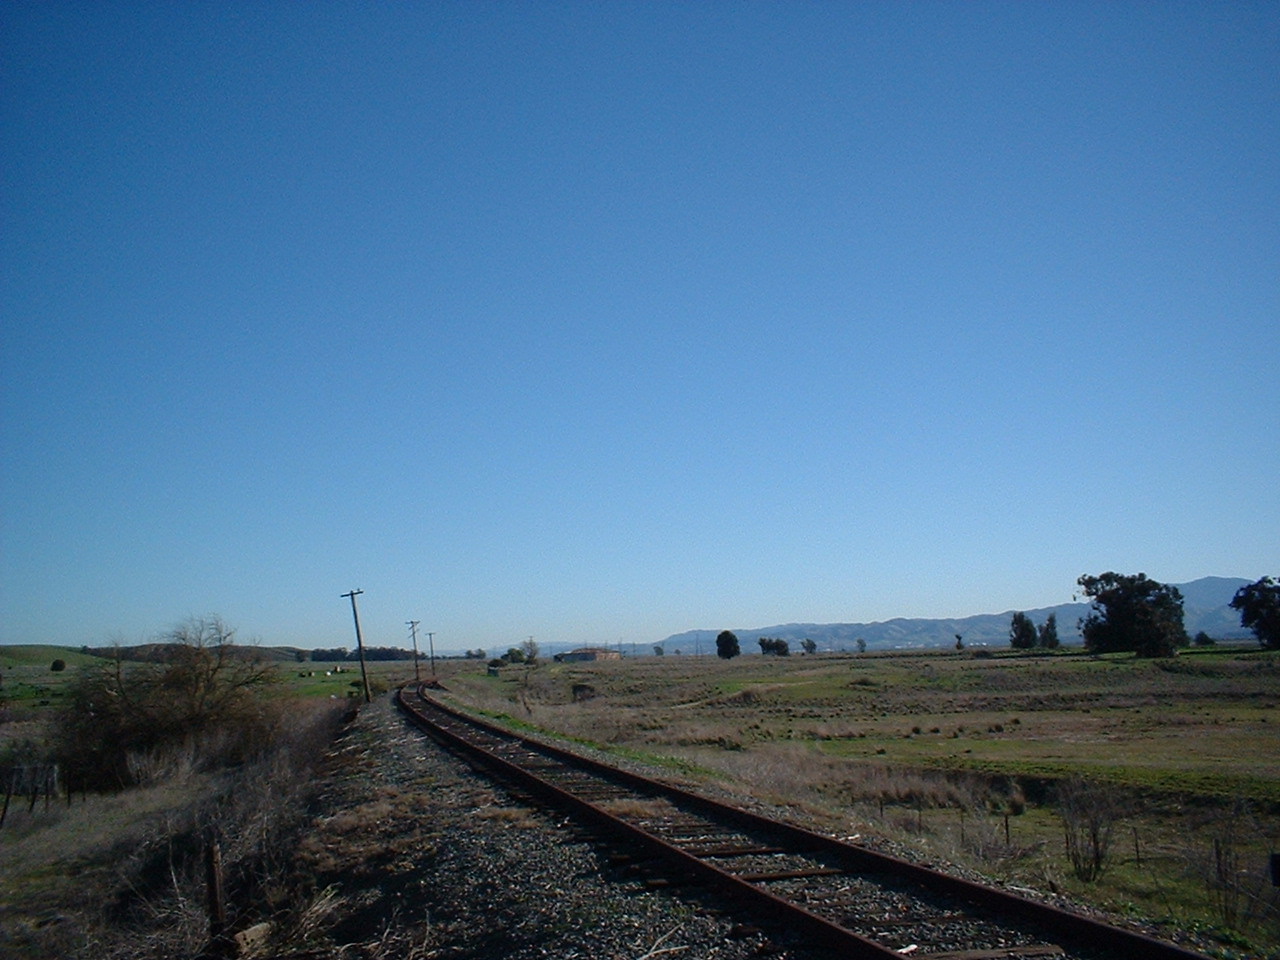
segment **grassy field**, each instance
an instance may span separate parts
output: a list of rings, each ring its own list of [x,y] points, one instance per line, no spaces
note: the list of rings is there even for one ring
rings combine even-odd
[[[6,712],[0,720],[0,746],[6,737],[6,726],[17,722],[26,725],[40,722],[58,708],[81,669],[106,665],[109,661],[74,649],[44,645],[0,646],[0,703]],[[279,662],[274,667],[280,683],[277,693],[283,696],[323,697],[343,699],[362,695],[359,663]],[[370,684],[375,691],[383,691],[414,679],[414,668],[411,660],[369,663]],[[51,670],[54,659],[61,659],[67,667],[61,671]]]
[[[1198,649],[1164,661],[1067,653],[1045,656],[963,651],[772,658],[652,657],[609,662],[512,666],[491,677],[483,661],[440,660],[439,676],[456,703],[535,730],[660,765],[672,775],[785,807],[796,817],[843,836],[873,837],[927,860],[948,862],[996,881],[1066,895],[1123,917],[1156,921],[1170,935],[1191,932],[1202,948],[1222,957],[1280,957],[1280,903],[1267,875],[1268,856],[1280,850],[1280,657],[1250,647]],[[4,708],[0,713],[0,752],[20,741],[35,742],[80,670],[94,661],[71,649],[0,647]],[[272,697],[338,701],[362,696],[358,663],[278,663]],[[1080,825],[1058,800],[1063,788],[1080,780],[1109,840],[1101,876],[1082,880],[1065,846],[1066,835]],[[375,694],[414,679],[412,661],[370,663]],[[67,661],[63,672],[49,669],[54,657]],[[8,847],[18,836],[6,830],[0,844]]]
[[[1001,881],[1061,892],[1120,914],[1153,918],[1173,930],[1193,930],[1213,936],[1224,956],[1280,955],[1280,905],[1267,875],[1268,855],[1280,849],[1280,658],[1250,647],[1196,650],[1165,661],[1063,654],[1047,656],[955,652],[734,659],[673,657],[505,668],[496,679],[475,663],[447,662],[440,673],[456,702],[542,731],[698,774],[720,786],[784,806],[841,834],[889,837],[928,858],[943,858]],[[1083,781],[1111,836],[1101,877],[1082,881],[1064,848],[1067,823],[1057,799],[1064,783]]]

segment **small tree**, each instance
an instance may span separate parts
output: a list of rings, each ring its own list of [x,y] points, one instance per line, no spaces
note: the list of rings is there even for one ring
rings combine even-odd
[[[762,654],[766,655],[785,656],[789,655],[789,646],[786,640],[763,637],[758,640]]]
[[[536,664],[540,652],[538,643],[531,637],[522,643],[521,648],[524,658],[524,662],[531,666]]]
[[[1086,648],[1095,653],[1132,651],[1143,657],[1170,657],[1179,646],[1189,643],[1183,620],[1182,596],[1177,588],[1147,578],[1145,574],[1127,575],[1108,572],[1098,576],[1081,576],[1078,581],[1086,596],[1093,600],[1092,613],[1079,622]]]
[[[60,658],[57,658],[52,661],[50,668],[52,672],[61,672],[66,670],[66,661]]]
[[[525,654],[523,650],[517,647],[511,647],[502,658],[505,661],[510,664],[520,664],[525,662]]]
[[[1036,645],[1037,637],[1036,629],[1030,618],[1024,612],[1015,612],[1012,616],[1009,633],[1011,646],[1015,649],[1027,650],[1032,648]]]
[[[1265,575],[1259,581],[1239,588],[1229,605],[1241,613],[1241,625],[1251,630],[1265,649],[1280,649],[1280,583]]]
[[[740,649],[739,640],[733,632],[728,630],[724,630],[717,636],[716,641],[717,656],[722,659],[731,659],[740,655]]]
[[[816,644],[811,638],[806,638],[800,642],[803,650],[806,655],[813,655],[816,651]]]
[[[655,657],[656,656],[665,656],[665,651],[664,647],[660,644],[655,644],[653,647]]]
[[[958,633],[954,635],[955,637],[955,649],[958,651],[962,651],[965,645],[961,634]]]
[[[1039,629],[1038,639],[1038,643],[1041,648],[1048,649],[1056,649],[1059,645],[1059,638],[1057,628],[1056,613],[1050,613],[1048,617]]]
[[[252,648],[234,644],[234,633],[217,617],[187,620],[164,636],[164,660],[126,666],[120,657],[95,669],[86,669],[73,686],[70,702],[58,718],[55,737],[60,761],[84,784],[95,787],[120,787],[134,782],[130,758],[189,745],[209,761],[245,759],[262,744],[273,721],[259,692],[277,677],[275,669]]]
[[[858,637],[855,642],[856,649],[859,654],[865,653],[867,648],[867,643],[864,638]]]

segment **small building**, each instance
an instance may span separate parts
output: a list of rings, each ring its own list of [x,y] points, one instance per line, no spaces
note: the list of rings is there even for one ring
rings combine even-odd
[[[585,647],[554,655],[553,659],[557,662],[572,662],[610,660],[621,660],[621,652],[606,648],[590,647]]]

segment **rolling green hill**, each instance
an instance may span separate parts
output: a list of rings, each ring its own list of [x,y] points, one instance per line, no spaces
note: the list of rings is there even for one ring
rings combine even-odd
[[[61,659],[70,666],[91,664],[101,662],[100,658],[91,654],[86,654],[77,648],[49,645],[14,645],[0,647],[0,670],[23,666],[34,666],[49,665],[56,659]]]

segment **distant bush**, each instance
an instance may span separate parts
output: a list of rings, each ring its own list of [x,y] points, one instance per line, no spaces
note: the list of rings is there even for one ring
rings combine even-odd
[[[66,663],[63,659],[59,658],[53,660],[50,667],[51,671],[56,672],[63,672],[66,668]]]

